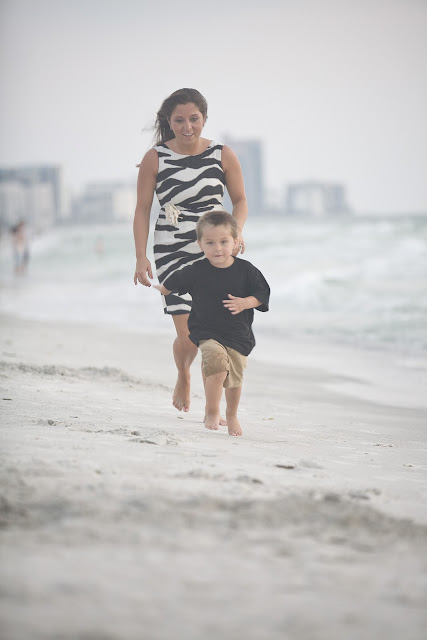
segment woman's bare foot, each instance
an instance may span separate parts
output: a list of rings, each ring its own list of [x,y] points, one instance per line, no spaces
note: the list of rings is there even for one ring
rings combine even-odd
[[[232,416],[234,417],[227,416],[228,430],[229,435],[234,436],[241,436],[242,434],[242,430],[240,426],[240,424],[237,418],[237,416]]]
[[[209,429],[210,430],[218,430],[219,428],[219,417],[218,415],[210,414],[206,414],[204,422],[205,428]]]
[[[190,407],[190,374],[186,375],[179,373],[174,391],[173,398],[172,402],[174,407],[181,411],[188,412]]]

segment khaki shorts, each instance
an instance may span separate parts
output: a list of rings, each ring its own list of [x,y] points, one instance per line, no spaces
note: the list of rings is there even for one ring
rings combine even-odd
[[[199,346],[202,356],[202,369],[205,376],[206,377],[225,371],[229,372],[223,384],[223,388],[228,388],[241,387],[243,380],[243,372],[247,365],[247,357],[232,348],[225,346],[213,339],[199,341]]]

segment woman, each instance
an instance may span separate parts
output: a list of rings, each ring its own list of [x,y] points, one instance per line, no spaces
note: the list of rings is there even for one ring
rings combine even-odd
[[[146,153],[140,165],[137,186],[137,200],[134,222],[134,234],[137,260],[134,281],[149,287],[153,276],[150,262],[146,256],[150,212],[155,191],[161,207],[154,234],[154,253],[157,275],[160,283],[173,272],[204,257],[197,243],[195,229],[198,218],[208,210],[222,208],[222,201],[226,185],[233,207],[232,214],[236,219],[240,230],[239,251],[244,252],[242,233],[248,210],[241,167],[236,155],[228,146],[200,137],[207,118],[207,101],[196,89],[185,88],[172,93],[163,103],[157,114],[156,125],[156,145]],[[191,308],[191,297],[187,294],[180,296],[172,294],[163,298],[165,313],[172,315],[177,335],[173,347],[174,359],[179,373],[173,396],[173,404],[178,410],[188,412],[190,404],[190,367],[197,353],[197,347],[188,339],[188,318]]]

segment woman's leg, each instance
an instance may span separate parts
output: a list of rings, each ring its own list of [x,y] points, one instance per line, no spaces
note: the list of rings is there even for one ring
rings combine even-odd
[[[173,405],[180,411],[188,412],[190,404],[190,367],[197,354],[198,349],[195,344],[190,341],[188,337],[188,320],[189,314],[172,315],[175,326],[177,337],[174,342],[173,347],[174,357],[178,372],[178,376],[173,396]]]

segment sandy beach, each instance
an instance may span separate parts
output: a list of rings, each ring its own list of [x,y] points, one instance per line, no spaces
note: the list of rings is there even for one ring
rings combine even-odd
[[[427,425],[426,369],[406,369],[390,357],[322,346],[290,344],[269,360],[261,357],[269,345],[261,339],[248,366],[241,405],[242,438],[230,438],[225,431],[210,432],[202,427],[203,393],[198,361],[194,364],[192,409],[188,414],[179,413],[170,405],[175,373],[171,357],[171,336],[75,324],[47,323],[1,316],[1,596],[2,637],[8,640],[202,640],[335,640],[420,640],[425,637],[427,593],[426,429]]]

